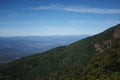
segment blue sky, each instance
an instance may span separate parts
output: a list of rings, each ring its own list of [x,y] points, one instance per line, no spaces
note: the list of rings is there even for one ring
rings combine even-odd
[[[120,0],[0,0],[0,36],[42,36],[61,35],[82,35],[80,34],[91,35],[96,34],[110,27],[120,23]]]

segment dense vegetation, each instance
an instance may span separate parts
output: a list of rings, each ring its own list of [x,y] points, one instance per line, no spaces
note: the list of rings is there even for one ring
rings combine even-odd
[[[1,66],[0,71],[0,79],[6,80],[4,79],[15,80],[120,80],[120,56],[120,24],[119,24],[101,33],[94,36],[89,37],[85,39],[83,39],[68,46],[63,46],[52,49],[41,54],[37,54],[26,57],[24,57],[20,59],[7,64],[3,66]]]

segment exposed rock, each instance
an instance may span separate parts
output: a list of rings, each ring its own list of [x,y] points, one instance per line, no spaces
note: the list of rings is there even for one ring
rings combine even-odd
[[[112,45],[112,40],[108,40],[104,41],[100,43],[97,43],[93,46],[97,49],[95,50],[98,51],[102,53],[104,51],[108,48],[110,48]]]
[[[110,40],[106,40],[108,41],[103,41],[104,45],[108,48],[110,48],[112,44],[112,41]]]
[[[102,53],[104,50],[103,48],[105,47],[101,45],[97,43],[96,45],[95,43],[94,47],[96,48],[96,51],[98,51]]]
[[[120,38],[120,26],[116,28],[113,34],[113,38]]]

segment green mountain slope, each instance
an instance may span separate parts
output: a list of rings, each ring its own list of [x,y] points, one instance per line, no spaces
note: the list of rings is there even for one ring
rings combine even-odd
[[[120,60],[120,24],[119,24],[101,33],[94,36],[89,37],[76,42],[68,46],[64,46],[55,48],[41,54],[32,55],[27,57],[25,57],[7,64],[3,66],[1,66],[0,71],[0,79],[6,80],[4,79],[15,80],[119,80],[120,72],[120,68],[119,70],[120,64],[119,66]]]

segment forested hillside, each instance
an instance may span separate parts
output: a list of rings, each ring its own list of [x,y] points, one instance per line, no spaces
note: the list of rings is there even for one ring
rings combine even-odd
[[[4,79],[15,80],[120,80],[120,56],[120,24],[119,24],[99,34],[83,39],[72,44],[68,46],[63,46],[52,49],[41,54],[37,54],[26,57],[24,57],[20,59],[9,63],[3,66],[1,66],[0,71],[0,79],[6,80]]]

